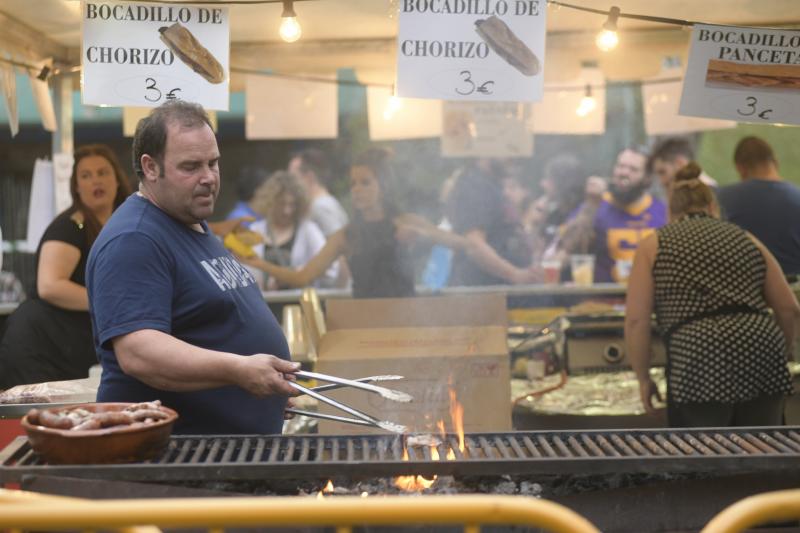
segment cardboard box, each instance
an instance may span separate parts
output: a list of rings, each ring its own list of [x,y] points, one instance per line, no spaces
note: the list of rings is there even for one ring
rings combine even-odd
[[[451,414],[451,387],[463,409],[464,432],[507,431],[511,429],[510,366],[506,337],[506,304],[504,294],[396,299],[355,300],[328,300],[326,316],[327,332],[322,336],[316,369],[320,372],[350,378],[390,374],[406,376],[404,380],[384,382],[385,386],[409,393],[415,400],[407,404],[388,401],[376,394],[350,389],[331,391],[327,395],[377,418],[406,425],[411,432],[438,433],[437,422],[443,421],[446,432],[456,432]],[[320,420],[319,429],[321,434],[347,434],[382,433],[380,429]],[[321,404],[320,412],[348,416],[337,409]]]

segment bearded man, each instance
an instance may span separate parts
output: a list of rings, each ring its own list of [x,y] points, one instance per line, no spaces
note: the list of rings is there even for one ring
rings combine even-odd
[[[623,282],[627,279],[638,243],[667,222],[667,206],[648,192],[653,180],[646,172],[647,152],[641,147],[627,147],[618,154],[611,179],[605,179],[593,176],[588,178],[586,184],[586,199],[562,230],[560,253],[564,258],[573,253],[591,253],[595,255],[594,282]]]

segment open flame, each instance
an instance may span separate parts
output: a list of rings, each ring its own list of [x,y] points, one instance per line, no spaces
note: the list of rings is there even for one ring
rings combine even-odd
[[[464,412],[463,405],[458,401],[456,391],[453,385],[451,377],[449,381],[450,411],[451,424],[458,437],[458,446],[460,451],[464,453],[465,447],[463,418]],[[410,492],[423,490],[432,486],[438,477],[434,475],[431,479],[418,475],[412,475],[410,476],[400,476],[394,479],[394,485],[399,489]],[[446,438],[447,434],[445,420],[438,420],[436,426],[443,442],[447,442]],[[437,446],[430,446],[430,450],[431,460],[437,461],[441,459]],[[449,447],[446,456],[446,460],[455,460],[455,455],[453,449]],[[407,449],[404,444],[403,455],[403,460],[408,462],[409,458]]]
[[[332,480],[328,480],[327,484],[325,486],[322,490],[317,493],[317,499],[323,499],[325,494],[330,494],[334,492],[334,486],[332,482]]]
[[[451,382],[449,389],[450,401],[450,414],[455,433],[458,435],[458,444],[460,452],[464,452],[465,448],[464,441],[464,428],[463,421],[464,409],[462,404],[457,399],[456,392]]]
[[[428,488],[432,486],[437,478],[435,475],[430,479],[417,475],[412,475],[410,476],[400,476],[395,478],[394,483],[395,487],[408,492],[417,492]],[[431,447],[431,451],[432,459],[438,460],[439,458],[438,452],[435,447]],[[408,462],[409,458],[407,449],[404,446],[403,455],[403,460]],[[433,456],[435,452],[436,456],[434,458]]]

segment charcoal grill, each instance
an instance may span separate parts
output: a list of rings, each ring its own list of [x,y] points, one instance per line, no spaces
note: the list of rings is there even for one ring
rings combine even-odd
[[[456,435],[450,435],[436,448],[442,459],[452,450],[454,460],[433,460],[430,447],[412,446],[407,448],[408,460],[403,459],[405,437],[390,435],[364,436],[173,436],[167,449],[160,457],[149,462],[126,465],[47,465],[35,454],[24,437],[17,438],[0,453],[0,482],[19,482],[25,474],[113,480],[166,482],[273,479],[317,479],[344,476],[357,479],[415,474],[465,476],[502,475],[703,472],[724,473],[794,471],[800,469],[800,427],[738,428],[520,432],[467,434],[462,453]]]

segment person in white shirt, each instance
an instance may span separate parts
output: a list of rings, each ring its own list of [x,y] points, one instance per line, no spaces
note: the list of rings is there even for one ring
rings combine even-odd
[[[317,224],[308,218],[309,208],[309,199],[304,189],[294,175],[284,171],[276,171],[256,191],[253,197],[252,204],[254,211],[263,218],[250,224],[250,230],[261,234],[265,243],[253,246],[253,251],[260,257],[275,264],[296,270],[300,269],[323,248],[327,239]],[[338,275],[338,263],[334,263],[323,275],[314,282],[315,287],[330,287],[334,285]],[[253,268],[253,275],[260,280],[262,288],[270,290],[288,288],[276,282],[274,278],[265,279],[262,271]]]
[[[288,172],[296,176],[306,191],[311,203],[310,207],[309,218],[316,223],[327,237],[348,224],[348,216],[338,200],[330,194],[327,185],[330,178],[330,167],[326,155],[320,150],[311,148],[303,150],[292,157],[288,166]]]

